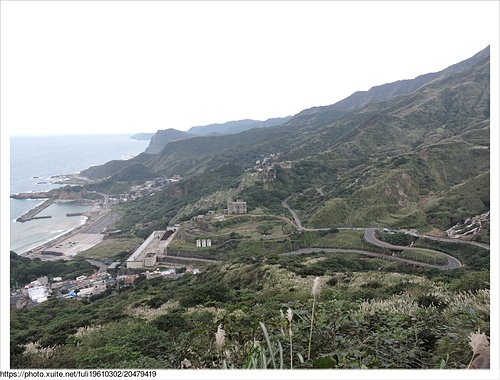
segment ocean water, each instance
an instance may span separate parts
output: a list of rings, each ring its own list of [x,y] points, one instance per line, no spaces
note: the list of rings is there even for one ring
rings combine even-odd
[[[45,191],[63,186],[48,183],[50,176],[61,174],[68,174],[77,173],[91,166],[102,164],[111,160],[131,158],[145,150],[150,142],[130,139],[129,135],[88,135],[84,136],[51,136],[11,137],[10,189],[11,193]],[[84,223],[86,218],[82,216],[74,217],[65,217],[66,213],[85,211],[89,208],[72,203],[53,204],[38,215],[52,215],[51,219],[41,219],[20,223],[15,221],[18,217],[44,201],[42,200],[20,200],[10,199],[10,206],[11,231],[10,242],[11,250],[21,253],[40,245]]]

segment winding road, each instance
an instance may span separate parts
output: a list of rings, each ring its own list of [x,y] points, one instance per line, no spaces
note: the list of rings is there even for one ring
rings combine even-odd
[[[426,235],[418,234],[416,233],[412,233],[404,232],[411,235],[415,237],[428,239],[436,241],[447,242],[459,244],[464,244],[476,246],[485,249],[490,250],[490,246],[486,244],[472,241],[461,240],[457,239],[445,238],[437,237]]]
[[[420,266],[444,270],[456,269],[462,266],[458,260],[451,256],[441,252],[435,251],[436,253],[444,255],[448,258],[448,264],[443,266],[434,265],[426,263],[410,260],[384,254],[361,250],[353,249],[327,248],[304,248],[294,251],[285,253],[282,255],[295,255],[317,253],[354,253],[372,257],[377,257],[385,259],[393,260],[415,265]]]
[[[365,228],[364,239],[369,243],[377,246],[395,251],[403,251],[408,249],[411,247],[394,245],[380,240],[376,238],[375,233],[379,228]],[[432,250],[428,249],[426,250],[431,251],[436,254],[446,258],[448,262],[447,265],[441,266],[427,264],[423,266],[427,266],[445,270],[453,269],[457,269],[463,266],[460,261],[454,257],[450,255],[440,251]],[[409,262],[416,264],[422,265],[425,263],[421,263],[410,260],[401,259],[397,258],[402,261]],[[396,259],[395,257],[391,256],[391,258]]]
[[[443,270],[457,269],[463,266],[461,262],[456,258],[444,252],[428,249],[427,250],[447,259],[447,265],[436,265],[405,259],[395,256],[391,256],[384,254],[362,250],[352,249],[324,248],[318,248],[310,247],[291,252],[285,253],[283,255],[289,255],[306,254],[322,252],[329,253],[355,253],[363,255],[399,261],[415,265]],[[346,227],[336,228],[342,230],[364,230],[364,239],[369,243],[376,246],[394,251],[405,251],[411,247],[394,245],[382,241],[376,238],[375,233],[378,229],[374,227],[366,228]],[[282,202],[283,207],[287,208],[292,215],[297,229],[301,231],[327,231],[332,228],[307,228],[303,226],[296,212],[290,208],[287,202],[291,195]],[[412,233],[413,236],[439,241],[474,245],[489,250],[489,246],[481,243],[465,241],[458,241],[454,239],[442,238],[416,234]]]

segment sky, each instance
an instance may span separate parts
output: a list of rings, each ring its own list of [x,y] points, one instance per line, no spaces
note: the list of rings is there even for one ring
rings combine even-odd
[[[439,70],[473,55],[498,39],[498,2],[274,2],[132,2],[85,2],[1,1],[1,125],[3,134],[18,135],[125,133],[148,132],[169,128],[186,130],[192,126],[249,118],[261,120],[295,114],[308,107],[332,104],[359,90],[367,90],[372,86]]]

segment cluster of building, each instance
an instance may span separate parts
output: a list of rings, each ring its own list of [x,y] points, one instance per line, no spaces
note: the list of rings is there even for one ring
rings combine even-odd
[[[69,280],[63,281],[62,277],[54,277],[50,283],[47,276],[41,277],[31,282],[20,291],[11,294],[11,309],[19,309],[29,304],[33,305],[43,303],[51,296],[55,296],[67,298],[84,298],[104,292],[109,287],[114,285],[117,281],[104,269],[100,269],[99,271],[90,276],[81,276],[77,277],[73,280]]]
[[[115,203],[126,202],[147,196],[151,196],[160,191],[166,186],[171,183],[177,182],[183,179],[180,175],[175,175],[170,178],[157,178],[147,181],[140,185],[132,186],[127,193],[121,194],[114,197],[110,197],[110,202]]]
[[[277,174],[275,169],[275,165],[279,165],[282,169],[291,169],[292,165],[291,161],[286,161],[276,162],[282,154],[280,153],[273,153],[268,156],[262,158],[262,159],[254,161],[256,162],[252,169],[247,169],[260,173],[261,178],[263,182],[272,182],[277,178]]]
[[[83,298],[103,293],[107,287],[112,286],[117,282],[105,269],[101,269],[91,276],[80,276],[73,280],[62,282],[52,282],[52,290],[59,290],[62,296],[68,298],[78,297]]]
[[[193,266],[187,266],[185,270],[180,273],[179,274],[176,268],[171,268],[160,270],[159,268],[154,271],[147,271],[143,273],[146,277],[148,279],[158,277],[175,278],[181,276],[185,274],[196,274],[194,275],[201,273],[200,269],[192,267]]]
[[[167,277],[176,278],[188,273],[195,274],[201,273],[199,269],[188,265],[185,270],[181,270],[174,268],[158,269],[154,271],[147,271],[140,274],[124,274],[114,277],[103,268],[100,269],[95,273],[89,276],[79,276],[72,280],[63,281],[61,277],[54,277],[50,282],[47,276],[41,277],[25,286],[23,289],[11,293],[10,300],[10,306],[12,310],[20,309],[29,305],[33,306],[47,301],[49,297],[58,297],[70,299],[81,300],[91,296],[101,294],[111,287],[118,283],[121,286],[130,286],[138,278],[142,275],[148,279],[156,277]]]

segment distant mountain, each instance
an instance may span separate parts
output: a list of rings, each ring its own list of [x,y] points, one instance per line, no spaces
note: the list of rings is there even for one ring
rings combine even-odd
[[[247,119],[235,121],[232,121],[220,124],[216,123],[203,126],[199,126],[191,127],[187,132],[202,136],[211,136],[231,134],[239,133],[254,128],[274,127],[285,123],[290,120],[291,116],[287,117],[279,118],[271,118],[263,121]]]
[[[158,130],[152,137],[149,145],[145,151],[145,153],[154,154],[159,153],[164,147],[167,144],[174,141],[178,141],[188,139],[195,137],[195,135],[187,132],[176,130],[171,128],[164,130]]]
[[[164,208],[162,215],[175,215],[177,207],[222,189],[239,188],[239,195],[247,201],[250,209],[258,207],[279,213],[281,200],[291,195],[290,205],[298,211],[305,225],[321,227],[385,225],[389,226],[427,229],[431,227],[448,228],[464,218],[482,213],[489,209],[489,178],[490,84],[489,47],[473,57],[435,74],[427,74],[413,79],[375,87],[366,92],[359,92],[335,104],[302,111],[284,124],[270,128],[254,128],[240,133],[220,136],[204,136],[167,143],[161,153],[139,158],[150,176],[181,174],[184,179],[158,198],[157,207]],[[239,183],[258,159],[280,152],[279,160],[293,161],[292,169],[277,169],[277,180],[271,183],[247,181]],[[120,171],[122,180],[127,172],[121,169],[139,161],[135,159],[102,171],[108,177]],[[134,174],[140,166],[135,165]]]
[[[144,140],[146,141],[151,139],[155,133],[137,133],[139,134],[135,134],[131,136],[130,135],[130,139],[140,140]]]

